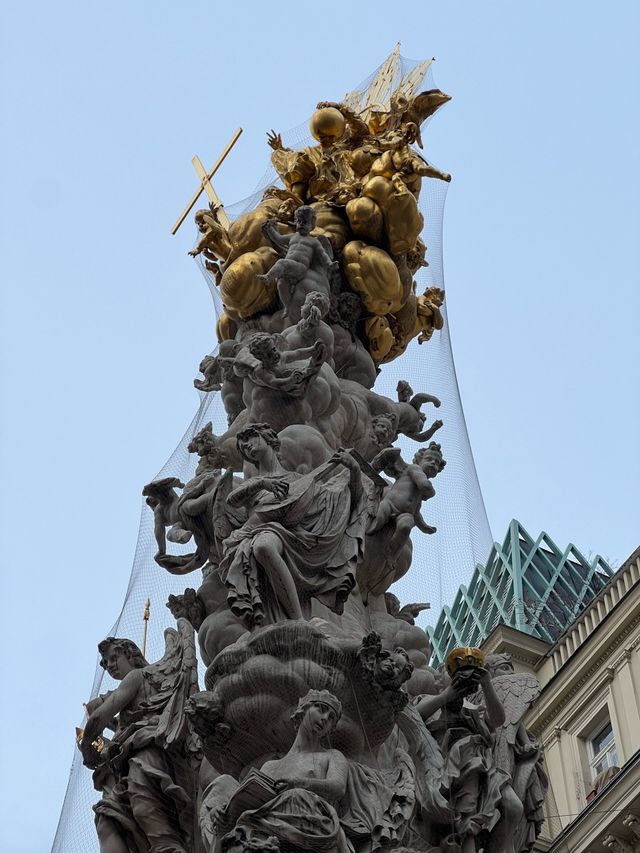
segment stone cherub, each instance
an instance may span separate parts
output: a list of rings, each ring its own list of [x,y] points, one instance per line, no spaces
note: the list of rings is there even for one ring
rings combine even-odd
[[[394,650],[384,649],[381,636],[375,632],[371,632],[363,639],[357,655],[358,659],[358,666],[361,676],[372,688],[374,702],[382,708],[386,706],[398,711],[402,709],[407,703],[408,697],[407,693],[401,689],[403,684],[410,679],[413,672],[413,666],[405,649],[397,646]]]
[[[334,335],[334,358],[336,374],[341,378],[354,380],[368,389],[373,387],[377,374],[377,369],[369,353],[357,334],[359,321],[363,312],[362,300],[358,294],[350,292],[342,292],[332,296],[330,309],[327,321],[330,325]]]
[[[426,430],[422,430],[426,417],[421,411],[421,406],[430,403],[436,408],[440,408],[441,402],[436,396],[423,392],[415,394],[410,384],[405,380],[399,380],[396,387],[398,401],[401,405],[399,430],[414,440],[421,442],[428,441],[443,425],[443,421],[439,419],[434,421],[432,425]],[[412,409],[417,413],[417,417],[409,410]]]
[[[199,366],[199,370],[203,375],[203,379],[194,379],[194,387],[204,392],[220,391],[229,426],[233,423],[245,406],[242,399],[242,379],[236,375],[233,369],[233,361],[240,350],[241,344],[234,340],[228,340],[220,343],[218,355],[214,356],[208,355],[203,358]]]
[[[386,489],[377,509],[376,515],[366,531],[370,535],[376,533],[393,521],[395,530],[387,546],[388,551],[396,551],[405,544],[414,526],[427,534],[436,533],[436,528],[427,524],[420,513],[421,503],[435,496],[435,490],[431,481],[446,465],[439,443],[431,442],[427,448],[422,448],[416,453],[412,465],[402,461],[400,448],[388,448],[380,452],[372,462],[372,467],[377,471],[382,471],[395,479],[395,483]]]
[[[289,351],[313,346],[318,339],[324,346],[324,359],[333,369],[334,365],[334,334],[331,328],[325,321],[330,309],[331,301],[328,295],[320,291],[311,291],[306,297],[301,309],[301,318],[296,324],[285,329],[281,334]]]
[[[184,853],[193,849],[195,787],[200,746],[199,740],[186,724],[184,713],[187,700],[197,689],[197,662],[192,629],[185,620],[178,620],[177,630],[169,629],[165,632],[166,650],[164,657],[156,663],[148,664],[137,646],[130,640],[110,637],[98,645],[102,667],[121,684],[100,701],[94,700],[88,706],[90,711],[80,746],[85,765],[95,770],[93,783],[104,795],[94,808],[101,853],[147,853],[151,850],[168,850]],[[99,753],[94,744],[115,716],[117,720],[115,735]]]
[[[219,452],[210,422],[194,436],[188,447],[189,452],[197,453],[200,457],[195,476],[185,485],[176,478],[170,477],[151,482],[143,487],[143,493],[154,514],[154,532],[158,547],[155,557],[156,562],[172,574],[183,575],[202,567],[209,560],[216,564],[221,556],[221,544],[234,527],[241,525],[246,517],[242,510],[232,510],[227,504],[228,493],[233,488],[233,475],[231,469],[223,471],[223,458]],[[166,553],[166,540],[183,545],[193,537],[197,549],[193,553],[176,555]],[[175,489],[183,489],[179,495]]]
[[[316,212],[311,206],[303,205],[296,210],[294,215],[296,230],[295,234],[281,235],[274,220],[268,220],[263,226],[263,234],[282,257],[264,274],[256,277],[265,284],[276,283],[279,297],[284,309],[284,316],[294,323],[300,319],[301,308],[309,292],[319,290],[329,293],[329,274],[334,265],[331,246],[328,240],[310,236],[316,224]]]

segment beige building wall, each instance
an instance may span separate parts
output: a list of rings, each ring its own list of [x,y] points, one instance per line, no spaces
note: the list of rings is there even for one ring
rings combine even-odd
[[[608,850],[618,853],[640,853],[640,547],[553,646],[505,626],[498,626],[482,646],[487,653],[506,651],[512,653],[515,669],[533,671],[541,682],[542,694],[525,719],[526,726],[543,743],[550,784],[546,805],[546,821],[535,849],[563,853],[603,853]],[[594,774],[608,764],[613,764],[621,770],[594,794]]]

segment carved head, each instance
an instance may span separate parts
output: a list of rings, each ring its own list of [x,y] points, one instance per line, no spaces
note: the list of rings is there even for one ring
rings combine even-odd
[[[310,733],[322,738],[329,736],[335,729],[342,714],[342,706],[340,700],[328,690],[312,690],[299,700],[297,708],[291,718],[297,729],[304,725]]]
[[[193,627],[197,631],[201,626],[204,616],[204,608],[202,602],[197,596],[196,590],[192,588],[187,588],[182,595],[176,595],[170,594],[166,605],[176,620],[180,618],[185,618]]]
[[[329,324],[339,325],[353,334],[355,330],[355,326],[362,313],[362,299],[355,293],[345,291],[331,297],[331,306],[329,311],[328,320]]]
[[[132,641],[125,638],[108,637],[98,644],[98,650],[101,656],[100,665],[113,678],[121,681],[130,670],[147,666],[147,662],[138,646]]]
[[[230,724],[224,721],[224,707],[222,701],[210,691],[203,691],[192,694],[185,706],[185,712],[194,731],[203,738],[221,746],[228,741],[232,730]]]
[[[328,295],[320,291],[311,291],[307,296],[301,310],[301,316],[305,319],[309,318],[314,313],[319,314],[319,319],[324,318],[329,311],[330,305],[330,299]]]
[[[410,678],[414,668],[405,649],[398,647],[391,651],[382,649],[376,657],[374,672],[374,679],[381,686],[386,689],[397,689]]]
[[[432,478],[442,471],[447,464],[442,455],[441,445],[435,442],[430,442],[428,446],[417,451],[414,457],[413,462],[421,468],[428,478]]]
[[[491,654],[486,657],[485,665],[492,678],[499,676],[513,673],[514,669],[511,655],[507,653],[503,653],[499,654]]]
[[[305,236],[309,235],[316,225],[316,212],[310,205],[302,205],[295,211],[294,218],[297,232]]]
[[[208,228],[213,226],[217,221],[216,216],[209,210],[204,210],[204,209],[196,212],[194,219],[198,230],[202,233],[206,232]]]
[[[376,633],[372,632],[364,638],[357,657],[368,681],[376,684],[385,691],[398,691],[402,684],[410,678],[414,668],[405,649],[401,647],[397,647],[392,651],[382,648],[382,638]]]
[[[389,445],[395,438],[397,431],[398,419],[396,415],[392,413],[383,413],[372,418],[371,425],[371,438],[379,447],[383,448]]]
[[[397,394],[399,402],[409,403],[413,396],[413,390],[410,384],[405,380],[399,380],[397,384]]]
[[[269,424],[263,423],[250,424],[237,434],[237,446],[240,453],[244,459],[252,463],[256,463],[264,451],[265,446],[271,448],[279,457],[280,441],[277,433]]]
[[[248,343],[249,352],[264,365],[273,366],[279,362],[281,357],[276,344],[276,338],[268,333],[260,332],[253,334]]]
[[[394,594],[390,592],[384,592],[384,598],[386,609],[388,614],[397,618],[398,618],[400,611],[400,601],[398,597]]]
[[[215,448],[215,437],[212,430],[212,422],[208,422],[200,431],[193,436],[187,448],[190,453],[197,453],[200,457],[206,454]]]

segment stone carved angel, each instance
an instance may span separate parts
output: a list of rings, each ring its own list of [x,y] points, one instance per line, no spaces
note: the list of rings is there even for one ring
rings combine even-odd
[[[404,544],[415,525],[424,533],[431,534],[436,533],[436,528],[426,524],[420,512],[422,502],[433,497],[436,493],[431,481],[447,464],[442,457],[440,445],[432,441],[427,448],[419,450],[415,455],[412,465],[402,461],[400,448],[388,448],[380,452],[371,463],[376,472],[381,470],[395,479],[395,483],[386,489],[379,504],[375,518],[366,532],[372,535],[393,521],[395,531],[388,544],[388,550],[396,550]]]
[[[135,644],[131,640],[109,637],[98,645],[102,666],[121,684],[99,701],[93,700],[88,706],[90,711],[80,746],[85,765],[94,769],[94,785],[103,792],[103,797],[95,807],[97,830],[102,853],[142,853],[163,849],[185,853],[193,848],[195,783],[200,755],[200,743],[187,724],[185,706],[190,696],[198,690],[196,657],[193,630],[185,620],[178,620],[177,629],[165,630],[166,652],[160,661],[149,665]],[[99,753],[93,745],[115,716],[117,723],[115,735]]]
[[[233,372],[233,360],[242,346],[236,341],[231,340],[220,343],[218,355],[214,356],[207,355],[202,360],[198,369],[203,375],[203,379],[194,379],[194,385],[197,389],[205,392],[220,391],[229,426],[234,422],[244,407],[242,399],[242,380]]]
[[[367,537],[364,558],[358,569],[358,583],[362,594],[381,594],[387,591],[392,584],[405,574],[411,563],[412,548],[410,537],[412,529],[416,526],[424,533],[431,534],[436,532],[436,528],[426,524],[420,512],[422,502],[434,496],[435,490],[431,481],[445,466],[439,443],[431,442],[427,448],[422,448],[416,453],[412,465],[402,461],[400,449],[389,447],[378,453],[372,462],[372,468],[395,478],[395,482],[384,489],[367,528]]]
[[[221,555],[221,544],[234,527],[241,524],[245,516],[242,510],[233,512],[227,504],[227,498],[233,486],[233,474],[230,469],[224,472],[220,469],[203,466],[202,470],[185,485],[175,478],[165,478],[146,485],[142,491],[154,513],[154,526],[158,549],[155,559],[158,564],[172,574],[183,575],[202,567],[209,560],[217,564]],[[190,554],[174,555],[166,553],[165,528],[171,525],[166,537],[169,541],[186,544],[193,536],[197,549]],[[182,494],[178,495],[175,488],[182,488]]]

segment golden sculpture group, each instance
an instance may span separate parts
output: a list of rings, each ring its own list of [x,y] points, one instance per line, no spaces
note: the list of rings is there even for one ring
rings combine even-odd
[[[419,236],[424,224],[418,203],[423,177],[449,181],[451,177],[427,163],[411,145],[422,145],[421,124],[451,98],[437,89],[415,93],[425,69],[418,65],[421,74],[409,73],[391,95],[387,104],[374,102],[379,87],[369,87],[364,107],[355,112],[360,93],[350,93],[342,103],[320,102],[311,119],[310,131],[319,144],[294,150],[284,146],[280,135],[272,131],[268,136],[272,162],[284,188],[269,187],[257,207],[225,227],[220,207],[215,204],[196,213],[195,221],[202,236],[191,254],[203,254],[207,269],[215,275],[225,310],[218,323],[218,340],[234,338],[237,323],[278,307],[275,285],[257,280],[273,266],[279,257],[261,229],[268,220],[276,220],[281,235],[294,232],[294,213],[301,205],[309,205],[316,211],[316,226],[311,234],[327,238],[340,262],[341,271],[350,289],[361,297],[363,308],[363,329],[369,352],[377,365],[389,362],[401,355],[414,337],[419,336],[419,343],[429,340],[434,330],[442,328],[443,290],[432,287],[417,295],[413,275],[425,264],[426,247]],[[377,77],[384,82],[385,66]]]

